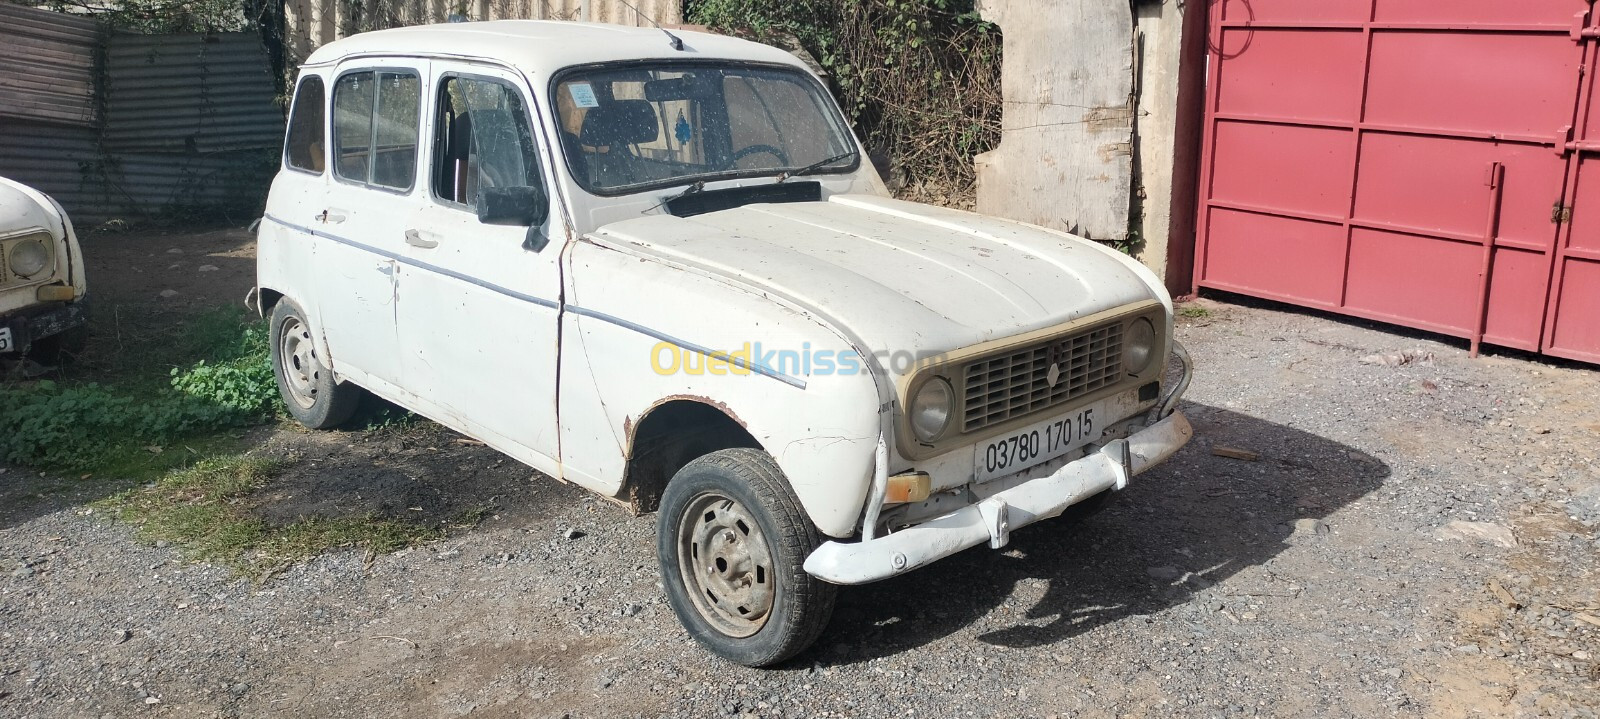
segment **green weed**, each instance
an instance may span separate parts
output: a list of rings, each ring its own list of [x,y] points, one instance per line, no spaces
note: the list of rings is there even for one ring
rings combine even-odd
[[[371,515],[331,518],[311,517],[285,525],[272,525],[250,514],[241,500],[264,486],[282,465],[264,458],[235,455],[205,459],[186,469],[171,472],[152,485],[118,494],[97,504],[121,520],[137,526],[138,537],[149,543],[169,542],[191,559],[221,563],[244,573],[255,574],[341,547],[355,547],[378,553],[389,552],[442,536],[442,529],[419,526]]]
[[[273,413],[279,400],[279,394],[270,360],[266,327],[258,322],[236,332],[237,336],[225,339],[218,347],[223,350],[212,355],[218,358],[211,362],[202,359],[186,369],[171,369],[171,386],[183,394],[248,415],[265,416]]]
[[[144,371],[107,374],[107,382],[44,381],[0,386],[0,461],[49,470],[83,472],[166,468],[191,458],[180,454],[163,461],[149,461],[167,453],[176,444],[215,446],[244,428],[269,420],[278,409],[277,389],[268,358],[266,331],[259,321],[246,323],[242,311],[204,313],[190,322],[180,341],[165,350],[187,359],[160,376],[155,357],[145,357]]]

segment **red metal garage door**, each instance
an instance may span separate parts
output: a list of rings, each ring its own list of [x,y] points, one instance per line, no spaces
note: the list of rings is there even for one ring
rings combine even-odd
[[[1600,107],[1595,108],[1598,26],[1591,20],[1586,0],[1212,0],[1206,122],[1196,275],[1197,284],[1446,333],[1484,342],[1600,362]]]

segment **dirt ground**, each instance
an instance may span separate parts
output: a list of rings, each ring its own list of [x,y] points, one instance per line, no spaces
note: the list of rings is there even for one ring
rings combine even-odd
[[[637,517],[428,423],[371,431],[313,433],[277,426],[251,432],[252,451],[290,460],[290,469],[251,501],[254,512],[275,520],[355,512],[437,519],[486,508],[482,523],[423,547],[371,558],[353,550],[325,555],[258,582],[217,566],[184,561],[176,548],[147,546],[85,505],[119,488],[115,480],[74,480],[7,467],[0,476],[0,716],[645,717],[1076,717],[1233,716],[1596,717],[1600,706],[1600,375],[1592,368],[1508,354],[1469,359],[1460,342],[1270,306],[1203,300],[1185,306],[1179,332],[1199,367],[1185,405],[1197,438],[1173,460],[1136,480],[1107,510],[1077,526],[1049,522],[1018,531],[1006,550],[974,549],[898,579],[844,591],[834,620],[816,648],[775,670],[747,670],[708,657],[679,628],[656,581],[652,516]],[[130,234],[93,237],[87,245],[102,357],[115,356],[117,337],[201,304],[240,301],[252,279],[250,236],[235,230],[189,235]]]

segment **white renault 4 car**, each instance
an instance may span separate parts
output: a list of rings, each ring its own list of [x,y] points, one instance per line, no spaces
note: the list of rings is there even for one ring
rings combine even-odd
[[[86,309],[87,293],[82,255],[73,226],[62,207],[41,191],[0,176],[0,359],[30,358],[46,365],[56,365],[82,350],[88,337]]]
[[[273,360],[287,407],[303,424],[322,429],[346,420],[365,390],[481,440],[530,466],[658,516],[657,553],[669,601],[687,630],[711,651],[747,666],[777,663],[811,644],[825,628],[838,586],[888,579],[975,545],[1004,546],[1011,531],[1118,488],[1184,445],[1191,428],[1174,409],[1188,376],[1187,359],[1163,386],[1172,343],[1172,302],[1154,275],[1124,255],[1065,233],[889,198],[829,94],[803,64],[780,49],[713,34],[566,23],[504,21],[395,29],[354,36],[317,49],[298,75],[283,158],[259,233],[258,309],[271,318]]]

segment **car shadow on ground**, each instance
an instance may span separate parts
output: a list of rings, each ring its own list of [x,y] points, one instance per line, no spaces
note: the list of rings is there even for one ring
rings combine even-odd
[[[1379,487],[1391,472],[1386,463],[1346,445],[1296,429],[1219,408],[1187,403],[1183,408],[1196,428],[1196,439],[1171,460],[1139,478],[1099,513],[1077,524],[1054,519],[1016,531],[1006,550],[971,549],[900,578],[843,590],[833,622],[816,649],[798,658],[797,666],[855,664],[917,648],[981,621],[993,624],[995,611],[1014,612],[998,621],[1008,625],[979,633],[978,641],[1011,648],[1048,646],[1126,618],[1149,615],[1193,601],[1195,593],[1275,556],[1288,547],[1296,520],[1320,519]],[[1258,462],[1213,456],[1214,445],[1246,449],[1260,454]],[[1032,596],[1043,582],[1043,598],[1007,603],[1015,596]]]
[[[282,525],[309,518],[369,517],[394,520],[422,527],[469,526],[490,513],[516,525],[532,525],[584,499],[581,488],[542,478],[536,471],[483,444],[370,397],[367,404],[378,410],[388,409],[401,418],[399,426],[327,432],[292,429],[277,432],[271,442],[257,451],[284,461],[283,467],[264,488],[243,500],[250,513],[271,525]]]

